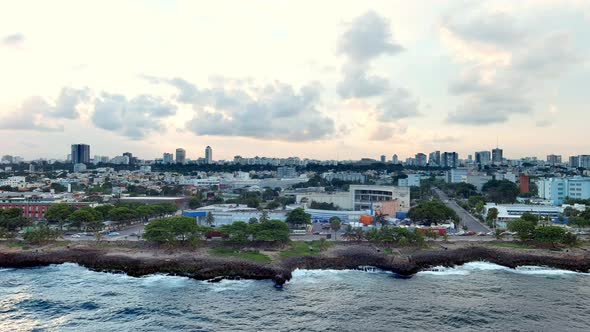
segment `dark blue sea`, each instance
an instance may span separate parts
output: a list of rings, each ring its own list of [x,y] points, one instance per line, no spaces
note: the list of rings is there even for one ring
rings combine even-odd
[[[384,272],[297,270],[292,279],[282,290],[275,289],[271,281],[226,281],[211,283],[184,278],[159,275],[135,278],[119,274],[93,272],[72,263],[32,269],[0,269],[0,331],[366,331],[590,331],[590,275],[537,267],[525,267],[513,270],[489,263],[471,263],[457,268],[441,268],[420,273],[409,279],[397,279],[393,274]]]

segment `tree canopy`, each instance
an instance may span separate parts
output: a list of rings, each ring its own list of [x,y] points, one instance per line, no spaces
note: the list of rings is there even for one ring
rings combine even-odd
[[[303,208],[297,208],[287,213],[287,215],[286,222],[290,224],[298,226],[302,225],[311,224],[311,215],[305,212]]]
[[[441,200],[434,200],[432,201],[424,201],[420,203],[416,206],[410,209],[408,216],[411,220],[417,223],[426,225],[437,224],[442,223],[448,221],[458,222],[459,218],[455,212],[444,204]]]
[[[520,191],[516,184],[510,181],[506,180],[491,180],[484,184],[482,188],[482,192],[486,194],[487,198],[491,201],[499,204],[514,203]]]

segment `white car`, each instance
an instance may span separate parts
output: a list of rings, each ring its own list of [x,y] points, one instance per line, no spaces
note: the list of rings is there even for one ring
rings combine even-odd
[[[71,235],[71,238],[80,238],[82,237],[78,234],[73,234],[75,235]]]

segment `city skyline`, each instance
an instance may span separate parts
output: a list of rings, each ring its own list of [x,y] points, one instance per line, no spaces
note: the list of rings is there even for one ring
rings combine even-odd
[[[499,141],[506,158],[560,154],[566,156],[589,153],[585,129],[588,118],[583,80],[587,76],[589,44],[582,42],[590,23],[590,2],[574,1],[542,1],[445,2],[425,0],[412,5],[404,1],[339,2],[337,9],[333,3],[264,1],[243,3],[219,2],[152,1],[148,4],[132,2],[105,2],[86,4],[64,1],[45,3],[22,1],[0,14],[0,82],[4,92],[0,99],[0,140],[4,141],[1,153],[19,155],[28,158],[64,158],[63,148],[74,140],[89,143],[96,154],[114,156],[129,150],[144,160],[184,146],[190,159],[200,156],[205,145],[216,147],[216,159],[230,160],[234,155],[345,160],[396,154],[402,158],[437,150],[454,151],[465,157],[483,149],[490,150]],[[134,16],[134,28],[127,26],[130,16]],[[57,20],[71,23],[67,25],[52,24]],[[104,17],[109,17],[109,26],[103,25]]]

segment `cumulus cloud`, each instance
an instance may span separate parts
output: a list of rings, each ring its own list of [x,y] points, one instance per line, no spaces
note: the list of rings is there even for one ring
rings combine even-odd
[[[0,119],[0,129],[9,130],[23,130],[46,131],[63,131],[63,125],[58,124],[53,126],[48,124],[44,117],[47,114],[53,111],[53,107],[42,98],[37,96],[33,96],[24,101],[16,111]]]
[[[473,125],[486,125],[505,122],[509,119],[510,115],[517,114],[523,114],[531,112],[532,107],[529,101],[514,95],[508,92],[504,93],[499,92],[495,93],[486,91],[485,93],[473,95],[467,101],[460,105],[456,111],[449,113],[447,121],[453,123]]]
[[[79,113],[77,108],[80,103],[88,101],[90,97],[90,92],[88,88],[81,89],[67,88],[63,88],[60,93],[59,97],[57,98],[55,107],[49,113],[49,115],[55,118],[75,119],[79,118]]]
[[[147,95],[143,95],[130,99],[122,95],[103,92],[98,96],[94,102],[94,112],[92,113],[91,120],[94,125],[100,128],[118,133],[133,139],[141,139],[151,132],[164,130],[163,119],[176,113],[176,107],[161,98]]]
[[[388,90],[390,83],[386,78],[379,76],[369,74],[366,65],[347,64],[343,68],[343,80],[337,85],[337,91],[340,96],[344,98],[363,98],[377,96],[381,95]]]
[[[19,33],[9,35],[5,36],[1,39],[1,45],[8,47],[16,47],[21,46],[24,42],[25,38],[23,34]]]
[[[402,51],[403,47],[394,41],[390,29],[390,21],[371,10],[352,21],[349,27],[340,38],[338,46],[338,52],[347,56],[354,62],[365,62],[384,54],[395,54]]]
[[[382,141],[387,140],[397,135],[401,135],[407,133],[407,125],[403,124],[381,124],[376,127],[369,135],[369,139],[375,141]]]
[[[347,60],[341,69],[343,76],[337,87],[337,93],[344,98],[369,98],[374,97],[380,99],[375,109],[378,122],[394,122],[400,119],[419,115],[418,102],[409,91],[390,82],[388,78],[370,73],[371,62],[378,57],[384,55],[394,55],[403,51],[403,47],[393,39],[389,20],[372,11],[370,11],[354,19],[339,40],[338,52],[346,56]],[[379,139],[385,137],[388,130],[380,130],[370,135],[371,139]]]
[[[251,92],[242,90],[204,89],[193,100],[196,112],[195,117],[187,124],[187,128],[199,135],[230,136],[237,136],[290,141],[308,141],[326,138],[334,134],[335,130],[334,121],[321,113],[318,109],[320,98],[320,87],[316,84],[307,85],[298,90],[287,84],[276,83],[259,88],[250,86]]]
[[[396,88],[389,91],[381,103],[377,106],[376,110],[378,115],[378,120],[386,122],[392,121],[396,121],[400,119],[412,117],[420,115],[419,108],[419,102],[414,98],[411,95],[406,89],[400,88]]]
[[[334,135],[336,131],[334,121],[319,111],[321,91],[321,86],[317,83],[310,83],[297,90],[293,86],[278,82],[257,87],[251,80],[231,80],[234,84],[219,84],[219,78],[215,79],[216,83],[214,88],[200,88],[188,81],[181,78],[174,78],[170,79],[149,77],[148,82],[171,85],[179,91],[174,97],[177,102],[192,105],[195,112],[194,118],[186,124],[186,128],[198,135],[225,136],[236,136],[289,141],[310,141],[326,138]],[[222,80],[227,83],[227,79]]]

